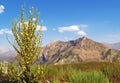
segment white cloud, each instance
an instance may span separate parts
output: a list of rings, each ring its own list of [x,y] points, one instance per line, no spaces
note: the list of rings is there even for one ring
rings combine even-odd
[[[86,36],[87,35],[85,31],[82,30],[82,28],[85,28],[89,26],[85,24],[81,24],[79,25],[73,25],[64,27],[60,27],[58,28],[58,32],[74,32],[79,35],[84,36]]]
[[[4,12],[4,8],[5,9],[3,5],[0,5],[0,14]]]
[[[86,32],[82,31],[78,31],[77,34],[82,36],[86,36]]]
[[[42,31],[47,31],[47,27],[46,26],[42,26]],[[36,28],[37,32],[41,27],[40,25],[37,25],[37,30]]]
[[[79,25],[72,25],[72,26],[60,27],[58,29],[59,32],[64,32],[68,31],[71,32],[75,31],[79,31],[80,29]]]
[[[0,35],[7,34],[8,34],[12,35],[12,31],[7,29],[0,29]]]
[[[58,30],[60,32],[64,32],[68,31],[69,32],[80,31],[81,28],[84,28],[89,26],[85,24],[81,24],[79,25],[74,25],[63,27],[59,27]]]

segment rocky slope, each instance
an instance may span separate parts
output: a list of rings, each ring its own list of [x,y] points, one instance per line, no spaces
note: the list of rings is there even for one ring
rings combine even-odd
[[[79,38],[75,40],[73,40],[66,42],[58,41],[50,43],[50,44],[43,48],[43,50],[41,54],[42,60],[41,60],[42,62],[40,63],[43,63],[47,65],[50,64],[66,64],[75,63],[83,61],[108,61],[108,59],[109,59],[118,53],[117,52],[117,51],[107,46],[92,40],[87,38],[88,37],[82,37],[84,38]]]

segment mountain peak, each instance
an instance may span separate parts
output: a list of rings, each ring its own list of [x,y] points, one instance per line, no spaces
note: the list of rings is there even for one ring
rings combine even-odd
[[[47,46],[43,49],[43,53],[41,53],[45,56],[46,60],[45,64],[56,64],[54,63],[66,64],[78,62],[85,61],[105,61],[102,59],[106,56],[111,55],[111,54],[108,53],[109,49],[113,50],[112,49],[108,47],[103,44],[90,39],[86,37],[81,37],[83,38],[79,38],[75,40],[71,40],[67,42],[62,42],[62,41],[50,44],[51,45]],[[114,54],[112,53],[113,56]]]
[[[87,38],[88,37],[84,36],[83,35],[82,40],[86,40]]]

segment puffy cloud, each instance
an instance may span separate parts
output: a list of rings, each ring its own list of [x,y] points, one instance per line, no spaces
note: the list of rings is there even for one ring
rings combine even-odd
[[[72,26],[60,27],[58,29],[59,32],[63,32],[70,31],[68,32],[79,31],[80,29],[81,28],[77,25],[72,25]]]
[[[74,25],[63,27],[59,27],[58,30],[60,32],[73,32],[77,33],[77,34],[82,36],[86,36],[86,32],[81,29],[84,28],[85,28],[89,26],[85,24],[81,24],[79,25]]]
[[[78,31],[77,34],[82,36],[86,36],[86,32],[85,32],[81,30],[82,31]]]
[[[67,32],[65,31],[71,32],[78,31],[82,28],[88,27],[89,26],[85,24],[82,24],[78,25],[74,25],[63,27],[59,27],[58,30],[60,32]]]
[[[0,14],[4,12],[4,8],[5,9],[3,5],[0,5]]]
[[[12,31],[7,29],[0,29],[0,35],[7,34],[8,34],[12,35]]]

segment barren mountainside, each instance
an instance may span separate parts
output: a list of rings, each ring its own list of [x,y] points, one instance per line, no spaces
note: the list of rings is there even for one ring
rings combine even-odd
[[[88,37],[82,37],[84,38],[79,38],[75,40],[73,40],[66,42],[59,41],[53,42],[49,44],[45,47],[44,48],[41,54],[42,54],[42,63],[47,64],[47,65],[50,64],[66,64],[75,63],[83,61],[106,61],[109,59],[105,59],[112,56],[113,56],[117,54],[117,51],[107,46],[87,38]]]

